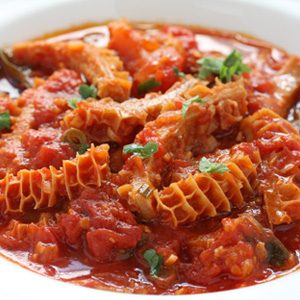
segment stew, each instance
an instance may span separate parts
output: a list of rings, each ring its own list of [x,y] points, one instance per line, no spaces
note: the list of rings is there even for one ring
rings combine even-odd
[[[102,24],[88,24],[17,44],[1,50],[0,106],[0,247],[2,255],[29,269],[50,277],[92,288],[143,294],[190,294],[233,289],[268,281],[297,269],[299,265],[300,237],[300,150],[299,119],[300,59],[271,44],[243,34],[190,26],[130,23],[124,19]]]

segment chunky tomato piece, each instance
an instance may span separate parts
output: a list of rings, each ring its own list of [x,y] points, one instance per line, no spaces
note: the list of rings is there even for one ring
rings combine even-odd
[[[158,87],[150,89],[149,91],[165,91],[169,88],[175,83],[178,78],[174,71],[174,68],[182,69],[183,67],[184,59],[181,53],[173,47],[168,47],[164,46],[163,48],[160,48],[153,52],[145,55],[137,63],[136,71],[133,76],[134,77],[133,88],[133,94],[138,96],[145,93],[139,93],[139,86],[144,83],[153,78],[160,84]]]
[[[41,125],[47,123],[51,123],[59,121],[58,116],[69,108],[66,99],[76,98],[80,98],[78,89],[82,81],[79,74],[71,70],[63,69],[55,72],[40,86],[34,89],[28,89],[20,97],[19,101],[28,104],[32,103],[34,107],[32,127],[37,128]]]
[[[0,90],[0,113],[7,112],[9,112],[11,116],[16,116],[20,115],[21,111],[20,107],[18,105],[18,101],[11,99],[8,94],[4,93],[3,94]]]
[[[114,22],[109,25],[111,35],[110,48],[115,49],[119,54],[124,62],[126,67],[133,77],[134,82],[133,87],[133,96],[141,96],[149,91],[166,91],[178,78],[174,71],[175,67],[181,70],[187,70],[187,56],[191,49],[196,49],[196,42],[193,33],[189,30],[178,27],[166,27],[161,30],[147,31],[134,30],[129,24],[123,21]],[[139,89],[140,85],[151,79],[155,79],[161,85],[141,91]]]
[[[67,214],[63,214],[60,220],[60,227],[61,227],[66,240],[69,246],[73,248],[78,248],[82,246],[82,241],[81,236],[83,233],[84,228],[83,228],[80,215],[76,214],[72,214],[71,213]]]
[[[190,30],[186,28],[178,26],[164,26],[163,29],[163,31],[167,33],[180,40],[185,49],[188,50],[196,49],[197,47],[197,43],[195,38],[195,34]]]
[[[62,135],[60,130],[51,128],[43,128],[38,130],[31,129],[26,132],[22,136],[22,143],[24,148],[26,152],[26,158],[30,160],[30,167],[34,169],[38,169],[44,167],[48,167],[51,165],[58,168],[62,165],[62,161],[69,159],[74,157],[75,153],[70,147],[68,143],[62,142]]]
[[[198,49],[198,45],[195,36],[197,35],[190,30],[189,29],[178,26],[164,26],[162,30],[168,34],[170,34],[179,41],[183,46],[185,50],[186,54],[183,70],[186,73],[190,73],[194,69],[196,65],[196,61],[197,61],[199,57],[197,55]]]
[[[192,281],[199,284],[212,284],[220,274],[224,274],[228,273],[236,277],[244,278],[250,275],[254,270],[257,266],[256,263],[256,259],[253,248],[250,244],[242,241],[239,241],[236,245],[227,247],[220,246],[219,248],[206,250],[200,256],[198,261],[193,264],[191,268],[188,268],[187,273],[187,277]]]
[[[121,259],[127,257],[130,253],[130,249],[136,247],[137,243],[141,238],[142,231],[140,226],[136,222],[131,212],[124,207],[118,200],[111,199],[109,195],[103,192],[95,193],[86,192],[79,198],[71,203],[71,209],[69,214],[63,214],[60,219],[60,225],[64,233],[67,243],[73,247],[82,247],[85,243],[88,251],[92,257],[98,261],[104,262]]]
[[[235,219],[225,218],[222,221],[223,228],[213,233],[202,236],[191,242],[189,250],[193,260],[192,264],[182,264],[182,271],[188,280],[194,283],[205,285],[213,284],[225,276],[229,276],[233,279],[238,280],[244,279],[258,272],[270,262],[269,256],[275,253],[270,254],[266,245],[268,242],[277,243],[276,239],[272,233],[268,230],[263,228],[253,217],[243,216]]]

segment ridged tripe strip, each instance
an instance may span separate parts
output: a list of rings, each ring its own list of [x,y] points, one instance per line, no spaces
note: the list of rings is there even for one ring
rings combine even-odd
[[[134,181],[118,189],[119,195],[127,197],[129,206],[135,211],[139,213],[141,217],[147,219],[156,217],[159,218],[175,227],[181,224],[187,224],[196,220],[197,218],[207,216],[211,217],[216,216],[218,212],[231,211],[231,207],[241,207],[246,204],[247,198],[254,195],[254,190],[253,188],[256,184],[256,169],[260,159],[259,154],[255,148],[253,157],[258,157],[253,162],[248,154],[238,151],[232,155],[231,160],[227,160],[222,162],[228,167],[229,171],[224,173],[197,173],[179,181],[173,183],[161,190],[154,189],[149,197],[144,196],[138,192],[137,187],[143,183],[143,180],[139,180],[140,184]],[[219,162],[225,159],[224,156]]]
[[[246,137],[247,141],[251,141],[258,138],[262,137],[263,135],[271,132],[276,133],[291,133],[298,134],[298,131],[294,128],[292,124],[274,112],[268,109],[264,108],[256,112],[252,115],[244,119],[241,124],[241,130],[245,137]]]
[[[120,104],[109,98],[98,101],[89,100],[78,103],[78,108],[68,113],[64,118],[64,126],[67,128],[76,128],[85,132],[90,139],[99,143],[113,141],[120,144],[124,144],[131,141],[136,133],[146,122],[154,119],[160,114],[162,110],[175,109],[175,101],[179,99],[182,103],[184,99],[179,97],[189,89],[194,86],[198,81],[192,77],[186,80],[177,84],[163,95],[151,94],[143,99],[131,99]]]
[[[64,198],[73,199],[83,189],[88,189],[100,187],[102,181],[109,173],[108,160],[109,162],[108,145],[102,145],[95,148],[93,144],[90,149],[85,154],[77,155],[75,159],[63,161],[63,165],[59,170],[53,167],[36,170],[20,170],[16,176],[8,173],[0,182],[0,205],[4,202],[5,212],[20,213],[34,209],[50,208],[58,204],[59,200]]]
[[[36,41],[17,44],[13,46],[13,56],[16,63],[23,65],[27,65],[46,68],[53,70],[63,67],[69,68],[85,75],[88,81],[96,86],[98,91],[99,98],[107,97],[111,97],[115,100],[122,101],[129,98],[131,87],[131,81],[128,72],[124,71],[123,64],[114,51],[104,48],[97,48],[96,46],[79,41],[59,42]]]

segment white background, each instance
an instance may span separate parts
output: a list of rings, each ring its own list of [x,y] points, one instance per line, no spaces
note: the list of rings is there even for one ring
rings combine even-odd
[[[0,18],[4,16],[7,18],[6,11],[7,8],[13,8],[16,13],[20,11],[22,11],[26,10],[26,5],[23,4],[26,3],[35,3],[36,6],[40,6],[45,5],[45,2],[49,2],[48,0],[0,0]],[[276,6],[285,5],[286,7],[286,3],[289,2],[289,6],[290,6],[292,10],[300,10],[300,0],[262,0],[259,2],[272,2],[272,5]],[[56,2],[60,2],[60,0],[51,0],[52,3]],[[150,0],[140,0],[141,2],[144,1],[152,1]],[[215,0],[211,0],[212,2]],[[241,0],[236,0],[239,1]]]

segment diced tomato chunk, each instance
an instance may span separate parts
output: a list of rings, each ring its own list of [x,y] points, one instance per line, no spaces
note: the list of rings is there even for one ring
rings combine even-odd
[[[104,193],[97,193],[85,192],[79,199],[75,200],[71,203],[71,207],[72,215],[68,214],[63,214],[60,219],[60,225],[66,237],[66,242],[71,246],[75,246],[80,247],[86,240],[87,249],[91,256],[96,260],[101,262],[105,262],[122,259],[130,249],[136,247],[137,243],[141,238],[142,231],[140,227],[136,222],[131,212],[124,207],[118,200],[111,199],[109,195]]]
[[[191,73],[194,68],[195,68],[196,64],[196,62],[198,59],[197,55],[198,51],[198,45],[195,37],[195,33],[194,33],[190,30],[189,29],[178,26],[165,26],[162,30],[169,34],[170,34],[175,38],[182,44],[184,48],[186,53],[184,66],[183,67],[183,71],[186,73]]]
[[[42,128],[38,130],[31,129],[26,132],[22,135],[22,143],[24,148],[26,152],[26,158],[30,160],[30,164],[31,168],[38,169],[44,167],[48,167],[51,165],[58,168],[62,165],[62,161],[69,159],[74,157],[75,153],[70,147],[68,143],[62,142],[62,135],[60,130],[51,128]]]
[[[164,26],[162,30],[169,34],[170,34],[174,37],[179,39],[183,45],[186,50],[193,49],[197,48],[197,43],[195,38],[195,34],[190,30],[186,28],[178,26]]]
[[[267,255],[267,251],[265,247],[266,242],[272,239],[276,239],[270,231],[262,227],[253,217],[243,216],[235,219],[225,218],[222,221],[223,228],[218,231],[203,236],[198,239],[193,241],[189,250],[194,262],[190,264],[182,264],[182,272],[191,282],[207,286],[216,282],[225,276],[230,276],[231,279],[239,280],[244,279],[263,268],[268,262]]]
[[[79,74],[70,70],[64,69],[55,72],[41,85],[35,89],[27,89],[20,97],[19,101],[28,104],[32,103],[34,107],[33,118],[34,116],[32,127],[37,128],[41,125],[47,123],[55,122],[59,121],[58,116],[63,112],[69,108],[65,100],[73,98],[79,98],[78,86],[83,83]],[[56,101],[60,99],[64,99],[63,103],[61,105],[57,105]]]
[[[161,84],[157,87],[149,89],[149,91],[166,91],[178,78],[174,71],[175,67],[182,71],[186,69],[187,55],[190,50],[197,47],[194,35],[191,31],[178,27],[167,27],[160,30],[154,30],[155,34],[151,31],[142,31],[133,29],[126,21],[111,22],[109,26],[111,35],[110,48],[115,49],[121,57],[124,62],[126,67],[133,77],[134,82],[133,87],[133,96],[142,96],[145,92],[139,92],[139,86],[150,79],[154,79]]]
[[[110,47],[116,50],[122,58],[124,60],[125,64],[129,64],[130,61],[134,61],[140,58],[140,54],[142,42],[141,36],[140,36],[139,32],[133,30],[131,26],[127,22],[123,21],[113,22],[109,24],[110,34],[111,32],[110,43]]]
[[[83,232],[83,228],[80,222],[81,220],[80,216],[76,214],[63,214],[61,218],[60,219],[60,225],[65,236],[67,242],[69,246],[77,248],[81,246],[82,239],[81,241],[81,236]]]

